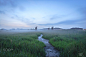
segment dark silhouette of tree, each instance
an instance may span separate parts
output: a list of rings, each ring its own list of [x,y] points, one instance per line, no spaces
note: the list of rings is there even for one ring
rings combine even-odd
[[[36,25],[35,30],[37,30],[37,26]]]
[[[53,27],[50,28],[53,30]]]
[[[48,30],[50,29],[49,27]]]

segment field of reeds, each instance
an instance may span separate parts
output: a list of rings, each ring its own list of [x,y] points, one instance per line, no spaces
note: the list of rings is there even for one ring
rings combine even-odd
[[[60,51],[60,57],[86,57],[86,31],[80,30],[49,30],[45,32],[41,32],[43,33],[43,38],[48,39],[50,43],[51,44],[58,50]]]
[[[13,32],[9,33],[0,34],[0,57],[45,57],[44,45],[45,47],[44,43],[41,42],[37,40],[39,35],[41,34],[37,32],[32,32],[22,33],[18,33],[10,34]]]
[[[45,46],[44,43],[41,42],[37,40],[39,35],[43,34],[43,38],[48,39],[51,45],[52,44],[58,51],[59,49],[60,55],[60,57],[86,57],[86,31],[82,30],[44,30],[42,31],[36,31],[30,32],[18,33],[14,33],[10,32],[10,33],[8,32],[0,33],[0,57],[45,57],[46,53],[45,55],[44,46]]]

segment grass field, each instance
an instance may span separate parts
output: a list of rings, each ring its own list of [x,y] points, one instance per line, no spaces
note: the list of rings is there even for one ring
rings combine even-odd
[[[41,42],[37,40],[39,35],[41,34],[37,32],[30,32],[24,33],[26,32],[22,33],[14,33],[10,32],[12,33],[6,33],[0,34],[0,57],[45,57],[44,45],[45,47],[44,43]]]
[[[80,30],[48,30],[50,31],[42,32],[44,36],[43,37],[43,38],[48,39],[51,44],[58,50],[60,51],[60,57],[86,57],[86,31]]]
[[[20,33],[22,32],[17,33],[15,32],[16,33],[12,32],[7,32],[9,31],[5,32],[4,30],[3,34],[1,30],[0,37],[0,57],[45,57],[46,53],[45,55],[44,46],[45,46],[44,43],[41,42],[37,40],[39,35],[42,34],[43,34],[43,38],[48,39],[50,43],[51,44],[58,50],[60,51],[60,57],[86,57],[86,31],[80,30],[45,30],[41,31],[36,31],[24,32]]]

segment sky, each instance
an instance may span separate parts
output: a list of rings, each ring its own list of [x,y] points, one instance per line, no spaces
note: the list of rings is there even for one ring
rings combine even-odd
[[[38,29],[47,28],[49,27],[50,29],[53,25],[53,27],[67,29],[74,27],[78,27],[86,29],[86,0],[0,0],[0,28],[4,28],[8,29],[15,28],[23,28],[28,29],[35,28],[37,25]]]

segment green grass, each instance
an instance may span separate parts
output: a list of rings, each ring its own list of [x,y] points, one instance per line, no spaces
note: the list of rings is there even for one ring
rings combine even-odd
[[[41,42],[37,40],[39,35],[42,33],[43,34],[43,38],[48,39],[51,44],[58,50],[60,51],[60,57],[86,57],[86,31],[80,30],[44,30],[39,32],[37,31],[33,32],[29,32],[25,33],[27,32],[19,33],[15,33],[17,32],[13,33],[8,31],[5,33],[5,31],[1,33],[0,34],[0,57],[45,57],[46,53],[45,55],[44,46],[45,46],[44,43]]]
[[[51,44],[58,50],[60,51],[60,57],[86,57],[86,31],[80,30],[48,30],[50,31],[42,32],[44,36],[43,37],[43,38],[48,39]],[[80,54],[81,54],[81,55],[80,56]]]
[[[4,35],[6,34],[0,34],[0,57],[45,57],[45,56],[44,45],[45,47],[44,43],[41,42],[37,40],[39,35],[41,34],[37,32],[29,32],[27,33],[22,33],[8,34]]]

